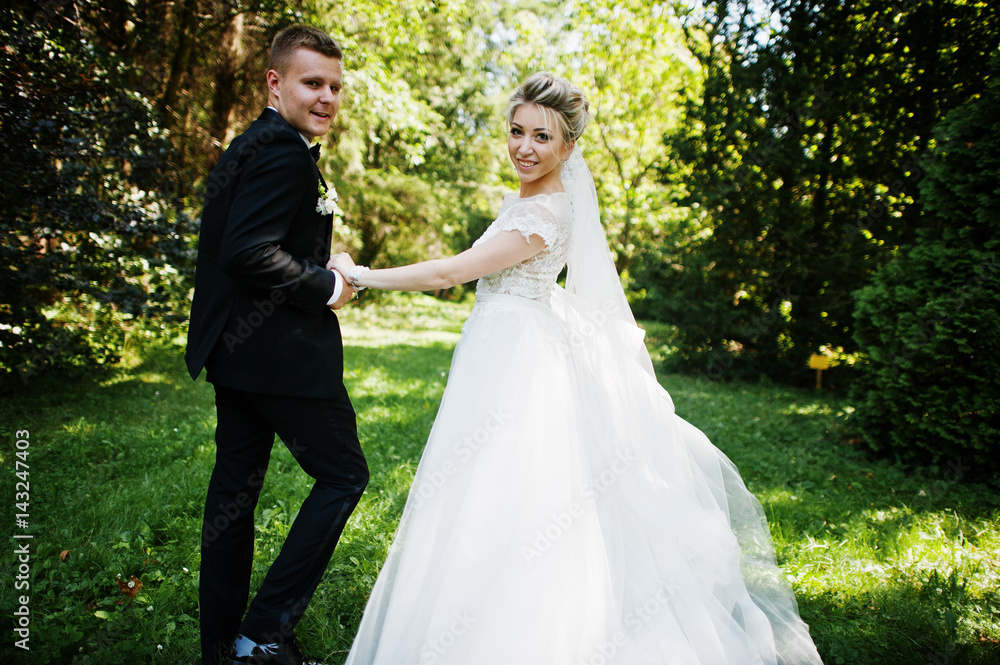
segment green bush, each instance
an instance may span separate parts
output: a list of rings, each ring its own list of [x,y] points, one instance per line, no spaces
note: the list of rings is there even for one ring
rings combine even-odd
[[[935,131],[936,144],[920,186],[920,201],[932,223],[918,233],[918,243],[901,249],[893,261],[877,272],[871,284],[857,292],[855,338],[867,356],[852,387],[857,422],[870,445],[908,461],[971,464],[975,473],[996,473],[1000,468],[1000,270],[1000,82],[995,74],[985,95],[950,113]],[[1000,71],[1000,58],[993,58],[993,71]]]

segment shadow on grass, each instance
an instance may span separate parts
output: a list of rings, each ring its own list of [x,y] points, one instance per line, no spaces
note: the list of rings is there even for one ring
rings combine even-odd
[[[994,665],[1000,661],[1000,642],[988,634],[991,622],[996,622],[996,617],[989,617],[991,607],[995,613],[1000,599],[995,592],[970,599],[965,587],[966,581],[955,575],[945,577],[932,570],[923,579],[899,581],[863,591],[854,590],[848,594],[838,591],[798,597],[801,615],[808,625],[826,665],[838,665],[864,662],[882,665],[912,665],[929,663],[933,665]],[[969,616],[969,603],[988,608],[984,614]]]

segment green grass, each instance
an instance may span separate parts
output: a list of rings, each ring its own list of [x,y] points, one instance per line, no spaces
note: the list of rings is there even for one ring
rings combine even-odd
[[[674,398],[679,414],[699,427],[732,458],[767,512],[779,560],[795,587],[800,606],[826,664],[1000,663],[1000,504],[997,487],[967,482],[962,467],[918,471],[874,459],[847,441],[849,405],[830,394],[761,385],[715,383],[670,374],[660,378]],[[11,618],[20,594],[30,595],[30,653],[15,649],[9,629],[0,647],[2,662],[49,663],[195,663],[198,651],[197,602],[198,542],[202,504],[213,459],[214,404],[211,386],[186,378],[179,344],[163,343],[136,350],[123,370],[101,381],[63,384],[54,377],[39,377],[28,391],[0,400],[3,473],[0,496],[9,497],[13,524],[15,431],[30,430],[31,590],[17,592],[12,585],[17,563],[9,546],[0,561],[5,573],[0,593],[0,612]],[[346,343],[347,377],[373,479],[346,532],[298,633],[314,654],[341,664],[390,541],[447,378],[452,350],[470,305],[442,304],[423,298],[392,298],[377,308],[348,310],[342,317]],[[259,583],[308,489],[307,478],[284,447],[276,445],[257,515],[258,538],[254,585]],[[118,585],[134,577],[143,585],[132,599]]]

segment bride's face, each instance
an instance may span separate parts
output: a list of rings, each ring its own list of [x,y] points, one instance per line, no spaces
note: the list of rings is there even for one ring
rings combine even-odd
[[[508,137],[508,148],[510,157],[517,171],[521,184],[520,197],[563,191],[561,180],[561,163],[568,156],[572,148],[563,141],[553,110],[529,103],[522,105],[516,109],[510,125]]]
[[[269,102],[293,128],[311,140],[327,133],[339,109],[341,90],[343,86],[343,71],[341,59],[330,57],[307,48],[298,48],[292,55],[286,71],[283,75],[273,69],[266,72],[269,91]]]

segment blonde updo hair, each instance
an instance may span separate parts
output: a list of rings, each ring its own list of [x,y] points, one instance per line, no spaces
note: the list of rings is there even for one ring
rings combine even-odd
[[[506,113],[507,126],[511,124],[518,108],[523,105],[533,103],[555,112],[555,117],[564,143],[569,144],[581,136],[589,118],[589,103],[581,90],[566,79],[547,72],[539,72],[529,77],[512,93]]]

